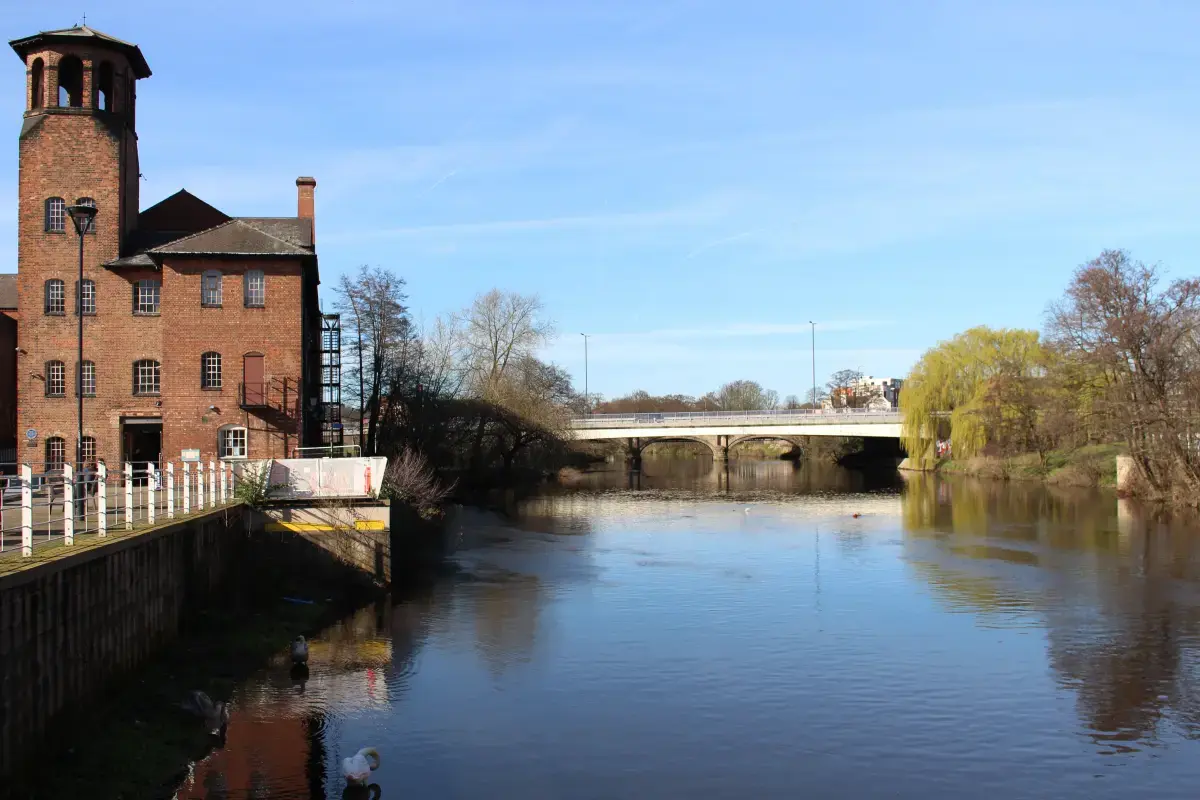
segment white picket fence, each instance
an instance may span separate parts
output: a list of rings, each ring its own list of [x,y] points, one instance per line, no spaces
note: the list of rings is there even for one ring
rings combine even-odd
[[[197,462],[124,464],[122,469],[112,470],[102,463],[79,471],[69,464],[19,464],[14,475],[0,475],[0,554],[20,548],[23,557],[31,557],[36,547],[58,541],[67,546],[75,544],[81,536],[105,537],[113,530],[128,530],[224,506],[233,502],[239,477],[229,463],[209,461],[207,465]]]

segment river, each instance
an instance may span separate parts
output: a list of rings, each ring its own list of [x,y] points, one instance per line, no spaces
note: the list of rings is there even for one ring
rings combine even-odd
[[[314,640],[308,679],[292,680],[284,655],[238,689],[225,745],[195,767],[182,798],[633,798],[1195,798],[1200,790],[1200,538],[1181,523],[1165,524],[1111,495],[1023,485],[861,473],[767,461],[734,462],[727,471],[702,461],[647,462],[641,475],[599,472],[522,503],[511,520],[463,509],[452,517],[455,568],[427,592],[364,609]],[[362,746],[378,747],[383,761],[367,794],[344,794],[339,762]]]

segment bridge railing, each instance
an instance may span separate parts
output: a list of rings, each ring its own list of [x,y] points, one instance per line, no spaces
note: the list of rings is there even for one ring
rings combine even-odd
[[[791,421],[810,421],[849,416],[858,419],[894,420],[902,413],[896,409],[843,408],[839,409],[793,409],[697,412],[642,412],[615,414],[597,414],[571,419],[571,425],[575,428],[598,428],[666,424],[674,422],[703,421],[740,423],[781,423]]]

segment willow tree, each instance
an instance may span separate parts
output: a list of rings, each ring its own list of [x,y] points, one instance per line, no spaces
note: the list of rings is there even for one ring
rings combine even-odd
[[[931,463],[935,457],[935,443],[948,424],[952,449],[956,456],[967,457],[978,454],[997,432],[997,419],[1007,425],[1028,420],[1025,393],[1011,391],[1012,382],[1036,378],[1044,373],[1045,356],[1037,331],[976,327],[957,335],[926,352],[905,379],[900,398],[900,408],[903,413],[902,442],[910,457],[921,465]]]

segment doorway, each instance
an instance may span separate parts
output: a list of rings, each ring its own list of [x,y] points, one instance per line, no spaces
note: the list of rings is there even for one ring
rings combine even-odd
[[[243,374],[243,405],[250,407],[257,407],[265,405],[266,396],[264,355],[256,353],[249,353],[244,355]]]
[[[122,420],[122,463],[132,463],[135,474],[145,474],[149,464],[160,465],[162,460],[162,418],[132,418]]]

